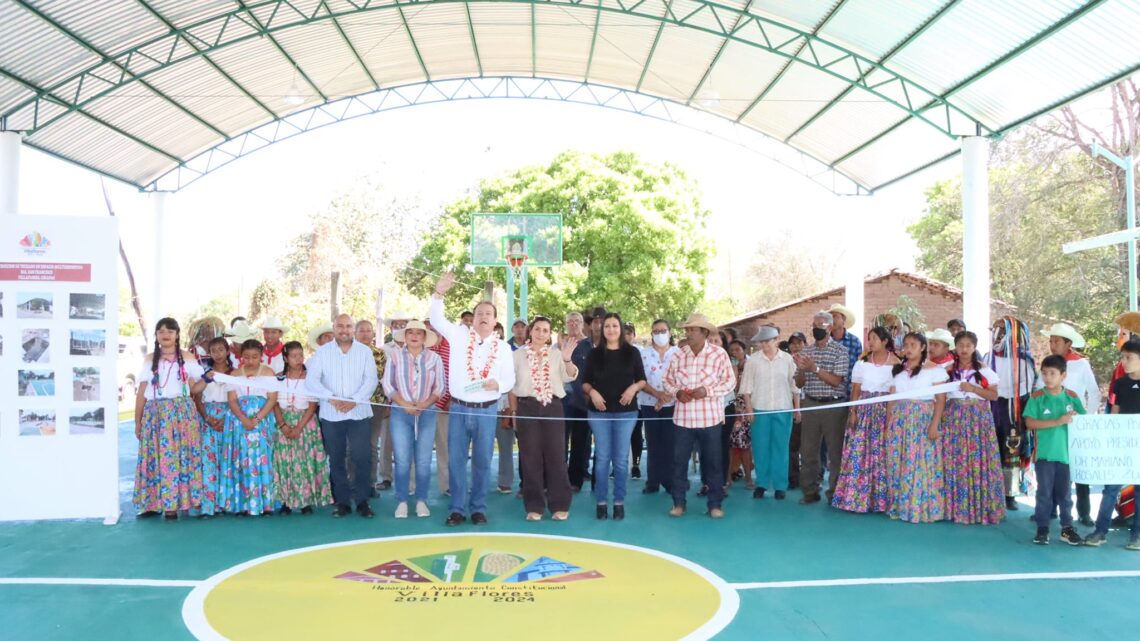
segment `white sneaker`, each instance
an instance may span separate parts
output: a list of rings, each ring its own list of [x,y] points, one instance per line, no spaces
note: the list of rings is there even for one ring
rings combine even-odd
[[[397,519],[403,519],[408,517],[408,506],[406,502],[402,502],[397,505],[394,516]]]
[[[417,501],[416,508],[416,515],[421,518],[425,517],[429,517],[431,513],[427,505],[424,501]]]

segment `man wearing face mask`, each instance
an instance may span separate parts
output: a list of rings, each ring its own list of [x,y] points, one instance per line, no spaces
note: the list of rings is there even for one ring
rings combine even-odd
[[[812,323],[812,336],[814,343],[805,347],[803,351],[793,357],[797,367],[796,384],[804,391],[803,408],[824,407],[847,401],[848,357],[847,350],[831,338],[832,314],[822,310],[814,315]],[[803,494],[800,504],[820,502],[820,460],[814,454],[820,451],[821,441],[826,443],[829,454],[827,501],[831,502],[840,471],[844,429],[847,419],[847,407],[804,412],[802,420],[800,451],[809,454],[802,457],[800,480]]]

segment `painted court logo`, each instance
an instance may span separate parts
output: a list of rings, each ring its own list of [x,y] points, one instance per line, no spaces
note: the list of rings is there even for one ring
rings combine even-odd
[[[20,239],[19,244],[27,255],[43,255],[51,245],[50,240],[39,232],[31,232]]]
[[[557,629],[556,638],[597,638],[600,629],[606,638],[649,639],[709,639],[730,622],[738,607],[737,592],[714,574],[686,560],[649,549],[616,543],[567,537],[496,533],[409,536],[344,542],[286,551],[256,559],[219,573],[195,587],[183,605],[183,618],[191,632],[200,639],[376,638],[384,622],[403,621],[410,626],[422,626],[424,638],[469,638],[473,630],[494,630],[496,641],[534,639],[538,631]]]

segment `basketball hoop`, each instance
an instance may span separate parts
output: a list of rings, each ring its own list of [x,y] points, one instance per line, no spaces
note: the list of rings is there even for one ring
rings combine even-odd
[[[524,252],[517,252],[513,253],[507,253],[505,256],[509,269],[511,269],[516,280],[521,278],[522,270],[524,265],[528,259],[528,255]]]

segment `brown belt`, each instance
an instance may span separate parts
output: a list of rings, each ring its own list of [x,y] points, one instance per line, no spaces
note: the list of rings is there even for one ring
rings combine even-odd
[[[486,408],[496,404],[500,401],[496,399],[483,402],[468,402],[452,397],[452,403],[465,407],[472,408]]]

